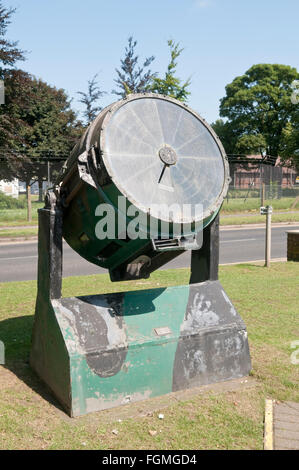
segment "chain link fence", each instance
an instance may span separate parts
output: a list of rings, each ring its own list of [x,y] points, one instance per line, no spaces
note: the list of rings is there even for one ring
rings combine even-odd
[[[231,180],[226,198],[224,202],[223,209],[229,211],[257,210],[261,206],[268,204],[273,206],[275,209],[286,210],[299,210],[299,179],[296,170],[290,167],[280,165],[274,166],[272,162],[264,163],[256,159],[246,159],[236,162],[232,157],[230,160],[230,174]]]
[[[281,201],[276,203],[277,207],[283,209],[295,209],[299,210],[299,204],[295,201],[299,196],[299,178],[295,169],[290,167],[277,164],[277,159],[269,156],[264,157],[256,156],[253,158],[244,156],[228,155],[231,180],[226,198],[224,204],[224,209],[235,208],[238,206],[240,211],[250,207],[257,208],[269,201]],[[30,178],[31,194],[38,195],[40,201],[42,200],[47,189],[53,185],[67,157],[66,155],[54,155],[49,156],[41,154],[38,158],[32,158],[31,161],[22,163],[21,170],[16,176],[19,194],[26,193],[26,187],[25,179],[21,176],[23,171],[27,178],[32,174]],[[7,156],[0,152],[0,166],[7,164],[8,160]],[[3,178],[0,170],[0,181]],[[7,187],[6,183],[1,186]],[[0,191],[3,190],[0,186]]]

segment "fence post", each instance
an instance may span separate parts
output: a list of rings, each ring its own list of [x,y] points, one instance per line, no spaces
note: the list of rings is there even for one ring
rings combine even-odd
[[[264,206],[265,198],[265,183],[262,183],[262,187],[261,198],[261,206]]]

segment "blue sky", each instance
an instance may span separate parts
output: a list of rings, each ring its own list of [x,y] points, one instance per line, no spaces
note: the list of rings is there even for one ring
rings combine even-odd
[[[299,0],[147,0],[4,0],[3,5],[17,8],[8,31],[8,38],[19,41],[19,47],[28,51],[26,62],[17,64],[23,69],[59,88],[64,88],[73,100],[73,107],[77,110],[82,109],[76,94],[78,90],[86,90],[87,82],[95,73],[99,73],[100,86],[109,93],[101,102],[105,105],[115,100],[115,95],[111,95],[113,80],[129,36],[133,35],[138,42],[138,53],[141,59],[151,55],[157,57],[151,68],[160,73],[165,71],[169,58],[167,43],[169,38],[179,41],[184,50],[179,60],[178,76],[183,79],[191,78],[189,105],[197,111],[210,123],[218,118],[219,100],[225,95],[225,86],[237,76],[242,74],[252,65],[258,63],[280,63],[290,65],[299,69],[299,33],[298,28]]]

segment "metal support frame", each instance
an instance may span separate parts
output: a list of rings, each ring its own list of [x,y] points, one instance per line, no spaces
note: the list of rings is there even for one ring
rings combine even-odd
[[[192,251],[191,260],[191,269],[190,284],[204,282],[209,280],[214,281],[218,280],[219,252],[219,213],[212,222],[203,231],[203,241],[201,249]]]
[[[47,197],[45,208],[39,209],[38,214],[39,219],[38,246],[38,291],[48,295],[50,299],[61,297],[62,279],[62,210],[57,206],[55,194],[51,192],[47,194]]]

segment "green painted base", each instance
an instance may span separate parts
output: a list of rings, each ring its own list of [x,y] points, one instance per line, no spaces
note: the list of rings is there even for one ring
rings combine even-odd
[[[75,416],[165,394],[177,390],[247,375],[251,368],[246,328],[218,281],[191,285],[86,297],[58,299],[47,302],[38,296],[37,303],[30,364],[48,385],[70,415]]]

